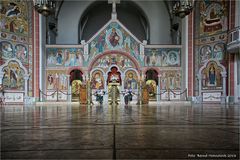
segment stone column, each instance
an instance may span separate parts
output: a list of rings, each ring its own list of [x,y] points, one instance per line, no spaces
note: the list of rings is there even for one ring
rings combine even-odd
[[[24,83],[25,81],[24,90],[24,101],[25,105],[27,103],[29,103],[28,96],[28,82],[29,76],[30,75],[26,74],[24,76]]]
[[[103,103],[107,102],[108,104],[108,90],[107,79],[107,75],[102,76],[104,77],[104,87],[105,95],[103,97]]]
[[[70,83],[70,75],[66,75],[67,79],[67,89],[68,87],[67,94],[67,102],[71,102],[71,91],[70,86],[71,88]]]
[[[198,74],[197,76],[199,87],[199,92],[198,97],[195,98],[197,98],[197,102],[200,102],[201,104],[202,100],[202,93],[201,95],[202,91],[201,92],[202,84],[202,78],[201,74]]]
[[[3,82],[2,82],[4,74],[1,70],[0,72],[0,85],[2,88],[3,90]],[[1,95],[4,93],[0,92],[0,97],[4,95]]]
[[[160,100],[160,92],[161,94],[160,85],[160,78],[161,78],[159,74],[158,76],[158,80],[157,93],[157,102],[161,101]]]
[[[0,71],[0,85],[2,85],[3,84],[2,79],[3,81],[4,72]]]
[[[123,103],[124,105],[124,97],[122,93],[123,90],[124,92],[124,83],[125,75],[122,75],[121,80],[122,78],[122,84],[119,91],[120,95],[120,103]]]
[[[226,103],[226,81],[227,73],[225,72],[221,72],[221,75],[223,79],[223,93],[221,99],[221,103]]]

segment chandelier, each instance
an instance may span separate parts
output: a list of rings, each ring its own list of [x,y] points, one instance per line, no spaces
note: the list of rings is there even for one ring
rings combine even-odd
[[[54,14],[56,6],[56,1],[54,0],[34,0],[34,7],[38,13],[39,13],[47,17],[48,16],[52,14]]]
[[[175,2],[174,0],[173,9],[173,13],[174,15],[179,17],[182,18],[183,18],[189,14],[190,14],[193,8],[194,0],[176,0]]]

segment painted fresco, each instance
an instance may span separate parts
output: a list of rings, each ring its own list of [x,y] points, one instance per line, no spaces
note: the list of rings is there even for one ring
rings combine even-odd
[[[91,89],[104,89],[104,80],[103,73],[100,71],[97,70],[92,73],[91,84]]]
[[[1,52],[1,57],[4,59],[9,59],[14,58],[13,47],[11,43],[6,41],[2,41],[0,44]]]
[[[102,31],[90,42],[90,58],[95,57],[96,55],[109,50],[117,50],[127,52],[129,53],[137,59],[138,59],[139,53],[139,46],[135,39],[129,35],[129,33],[121,27],[118,23],[114,22],[112,22]]]
[[[5,32],[15,33],[28,36],[28,12],[27,3],[23,1],[15,0],[9,0],[7,1],[3,1],[1,2],[0,19],[0,29]]]
[[[228,22],[227,15],[227,3],[228,5],[227,1],[223,0],[219,1],[203,0],[205,1],[200,1],[200,13],[201,17],[200,22],[200,35],[210,35],[214,34],[227,30],[227,20]]]
[[[205,45],[201,47],[200,52],[200,56],[199,60],[200,62],[198,63],[203,64],[206,62],[210,59],[214,59],[220,61],[222,61],[224,58],[225,48],[225,44],[223,43],[217,43],[217,44],[210,46],[212,45]]]
[[[131,60],[127,57],[123,55],[115,54],[110,54],[106,55],[98,59],[95,63],[93,67],[94,68],[99,67],[97,68],[101,68],[106,72],[108,70],[109,66],[113,65],[117,65],[118,66],[121,71],[122,69],[122,71],[127,69],[128,68],[135,67],[135,66]]]
[[[138,80],[137,75],[135,71],[127,71],[125,75],[124,84],[124,89],[137,89],[137,84]]]
[[[26,45],[20,44],[16,44],[14,47],[10,42],[6,41],[2,41],[0,44],[0,48],[1,54],[2,59],[7,60],[12,58],[16,58],[20,60],[21,62],[25,64],[28,63],[28,50]]]
[[[55,90],[57,89],[62,90],[66,90],[68,89],[67,84],[68,86],[68,80],[66,75],[66,71],[60,70],[47,70],[46,73],[47,80],[46,82],[46,86],[47,90]]]
[[[27,47],[21,44],[17,44],[15,47],[15,57],[21,61],[23,63],[28,63],[28,60]]]
[[[60,66],[64,67],[81,66],[83,65],[83,49],[81,48],[47,48],[47,67],[56,67]]]
[[[202,75],[202,89],[212,89],[210,90],[218,89],[222,89],[222,78],[221,73],[223,70],[222,68],[218,66],[215,62],[209,62],[206,67],[206,68],[203,69],[201,73]]]
[[[144,65],[147,66],[167,67],[175,67],[173,66],[179,67],[181,64],[181,55],[180,48],[169,49],[165,48],[145,48],[145,52]]]
[[[3,69],[4,73],[3,80],[3,86],[5,90],[24,90],[24,71],[16,61],[10,61],[8,65],[9,66],[4,67]]]
[[[175,90],[181,90],[182,74],[180,70],[169,70],[167,71],[161,71],[160,74],[160,89],[163,90],[170,88],[170,89]]]

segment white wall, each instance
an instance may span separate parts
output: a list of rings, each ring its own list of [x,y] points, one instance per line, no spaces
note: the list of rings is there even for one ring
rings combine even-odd
[[[83,12],[91,2],[87,1],[64,1],[60,11],[59,13],[58,22],[58,35],[56,38],[56,44],[78,44],[78,27],[79,21]]]
[[[170,22],[168,12],[166,7],[163,1],[135,1],[135,2],[145,13],[149,21],[150,27],[150,43],[153,44],[171,44],[170,26]],[[78,44],[78,26],[80,18],[85,9],[93,2],[85,1],[64,1],[64,2],[60,11],[58,19],[58,35],[56,39],[56,43],[59,44]]]
[[[235,27],[236,27],[240,26],[240,1],[238,0],[236,0],[235,3],[236,3],[235,12]]]
[[[150,43],[153,44],[171,44],[170,22],[170,21],[167,9],[164,3],[164,1],[135,1],[143,10],[147,16],[149,21],[150,27]]]

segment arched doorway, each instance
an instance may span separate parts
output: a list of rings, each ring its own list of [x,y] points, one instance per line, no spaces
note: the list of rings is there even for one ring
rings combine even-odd
[[[147,69],[145,81],[146,83],[147,89],[149,93],[149,99],[154,101],[157,100],[157,94],[158,78],[158,72],[154,69],[149,69],[148,71]]]
[[[70,80],[71,90],[72,98],[72,102],[78,102],[79,100],[79,94],[80,86],[82,85],[83,79],[83,74],[80,70],[76,69],[75,69],[71,71],[70,74]]]
[[[122,81],[121,74],[117,66],[113,66],[109,69],[111,70],[106,74],[108,75],[107,80],[108,89],[108,93],[111,93],[108,96],[108,101],[111,102],[115,99],[116,99],[117,104],[120,100],[120,96]],[[112,96],[115,95],[114,97]]]
[[[140,75],[140,70],[139,70],[141,67],[139,63],[136,58],[130,55],[132,54],[125,52],[112,50],[110,51],[106,51],[103,53],[96,55],[90,63],[89,71],[90,75],[92,92],[93,94],[95,89],[96,90],[98,85],[102,86],[99,88],[102,89],[106,92],[109,93],[109,85],[116,77],[116,81],[118,84],[118,88],[120,92],[124,91],[124,89],[130,88],[134,90],[136,90],[135,92],[137,93],[137,83],[139,79]],[[104,98],[105,100],[109,100],[111,95],[110,94],[106,94]],[[120,101],[123,102],[123,96],[119,94],[118,100],[121,99]],[[99,83],[96,83],[96,78],[98,79]],[[104,83],[100,82],[104,79]]]

